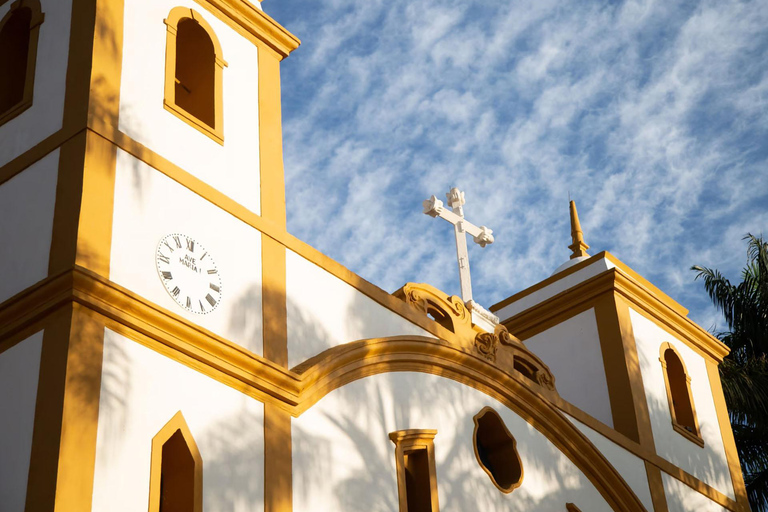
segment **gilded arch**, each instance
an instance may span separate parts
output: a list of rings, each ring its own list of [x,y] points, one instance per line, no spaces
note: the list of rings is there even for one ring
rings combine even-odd
[[[28,9],[31,13],[29,25],[29,39],[26,58],[26,67],[22,92],[20,100],[11,105],[7,110],[0,112],[0,125],[16,117],[30,107],[33,101],[34,86],[40,26],[43,22],[45,17],[39,0],[17,0],[11,4],[9,12],[0,21],[0,35],[9,21],[23,9]]]
[[[223,59],[222,49],[219,40],[209,23],[196,10],[185,7],[174,7],[170,12],[164,22],[167,28],[166,35],[166,51],[164,97],[164,108],[184,121],[222,145],[224,141],[223,130],[223,68],[229,64]],[[206,33],[210,39],[214,49],[214,88],[213,92],[214,112],[214,121],[212,126],[197,117],[178,105],[176,99],[177,36],[179,23],[186,19],[190,19],[197,23]]]
[[[510,373],[469,351],[443,340],[417,336],[398,336],[394,337],[363,340],[333,347],[293,368],[291,372],[297,374],[299,385],[297,404],[292,410],[292,415],[298,417],[330,392],[347,384],[366,377],[389,372],[420,372],[448,378],[478,390],[495,399],[525,419],[575,464],[592,483],[613,510],[624,512],[646,512],[643,504],[618,472],[600,452],[554,404],[547,399],[541,387],[515,372]]]
[[[663,373],[668,402],[674,430],[701,447],[705,446],[701,434],[698,419],[691,389],[691,379],[683,358],[675,347],[670,342],[664,342],[660,347],[660,355],[659,360],[662,366]],[[676,383],[670,382],[670,369],[666,360],[667,351],[671,351],[673,355],[681,365],[685,382],[684,389],[674,389]],[[677,402],[681,407],[689,409],[684,411],[692,416],[691,420],[688,426],[684,420],[678,417],[678,408],[674,406]],[[679,404],[681,397],[684,403],[687,399],[687,403]],[[680,386],[679,382],[676,386]]]

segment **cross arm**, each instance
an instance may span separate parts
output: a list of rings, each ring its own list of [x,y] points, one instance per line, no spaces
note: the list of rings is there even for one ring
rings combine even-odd
[[[477,227],[449,209],[445,208],[442,201],[438,200],[433,194],[431,197],[423,202],[423,212],[432,217],[440,217],[454,225],[459,226],[461,230],[466,232],[473,236],[474,241],[483,247],[494,242],[494,238],[492,235],[492,230],[484,226]]]

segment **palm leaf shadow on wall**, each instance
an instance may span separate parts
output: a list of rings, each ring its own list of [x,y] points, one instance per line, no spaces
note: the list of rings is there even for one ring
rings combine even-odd
[[[523,474],[522,463],[516,448],[516,441],[505,425],[498,413],[490,407],[485,407],[473,418],[475,425],[473,440],[476,458],[495,486],[503,493],[510,493],[522,484]]]

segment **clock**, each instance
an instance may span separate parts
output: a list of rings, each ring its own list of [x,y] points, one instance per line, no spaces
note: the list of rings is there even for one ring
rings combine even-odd
[[[157,247],[156,256],[156,264],[159,277],[165,288],[175,302],[185,309],[197,314],[207,314],[211,312],[217,307],[221,300],[222,285],[220,275],[212,256],[202,245],[190,237],[182,234],[169,234],[160,240]]]

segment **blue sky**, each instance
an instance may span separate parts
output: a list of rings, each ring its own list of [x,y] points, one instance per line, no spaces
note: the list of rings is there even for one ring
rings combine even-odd
[[[723,0],[692,2],[647,1],[489,0],[264,0],[263,10],[302,40],[302,46],[281,64],[288,230],[390,293],[406,282],[428,282],[451,294],[460,293],[451,225],[421,214],[421,201],[434,194],[441,199],[452,185],[466,191],[465,213],[469,221],[492,228],[497,242],[483,249],[471,243],[470,258],[475,299],[486,307],[549,276],[569,256],[568,194],[576,200],[590,253],[608,250],[692,311],[689,316],[707,329],[719,320],[699,281],[694,283],[693,263],[717,268],[736,281],[747,257],[743,234],[768,232],[768,2]]]

